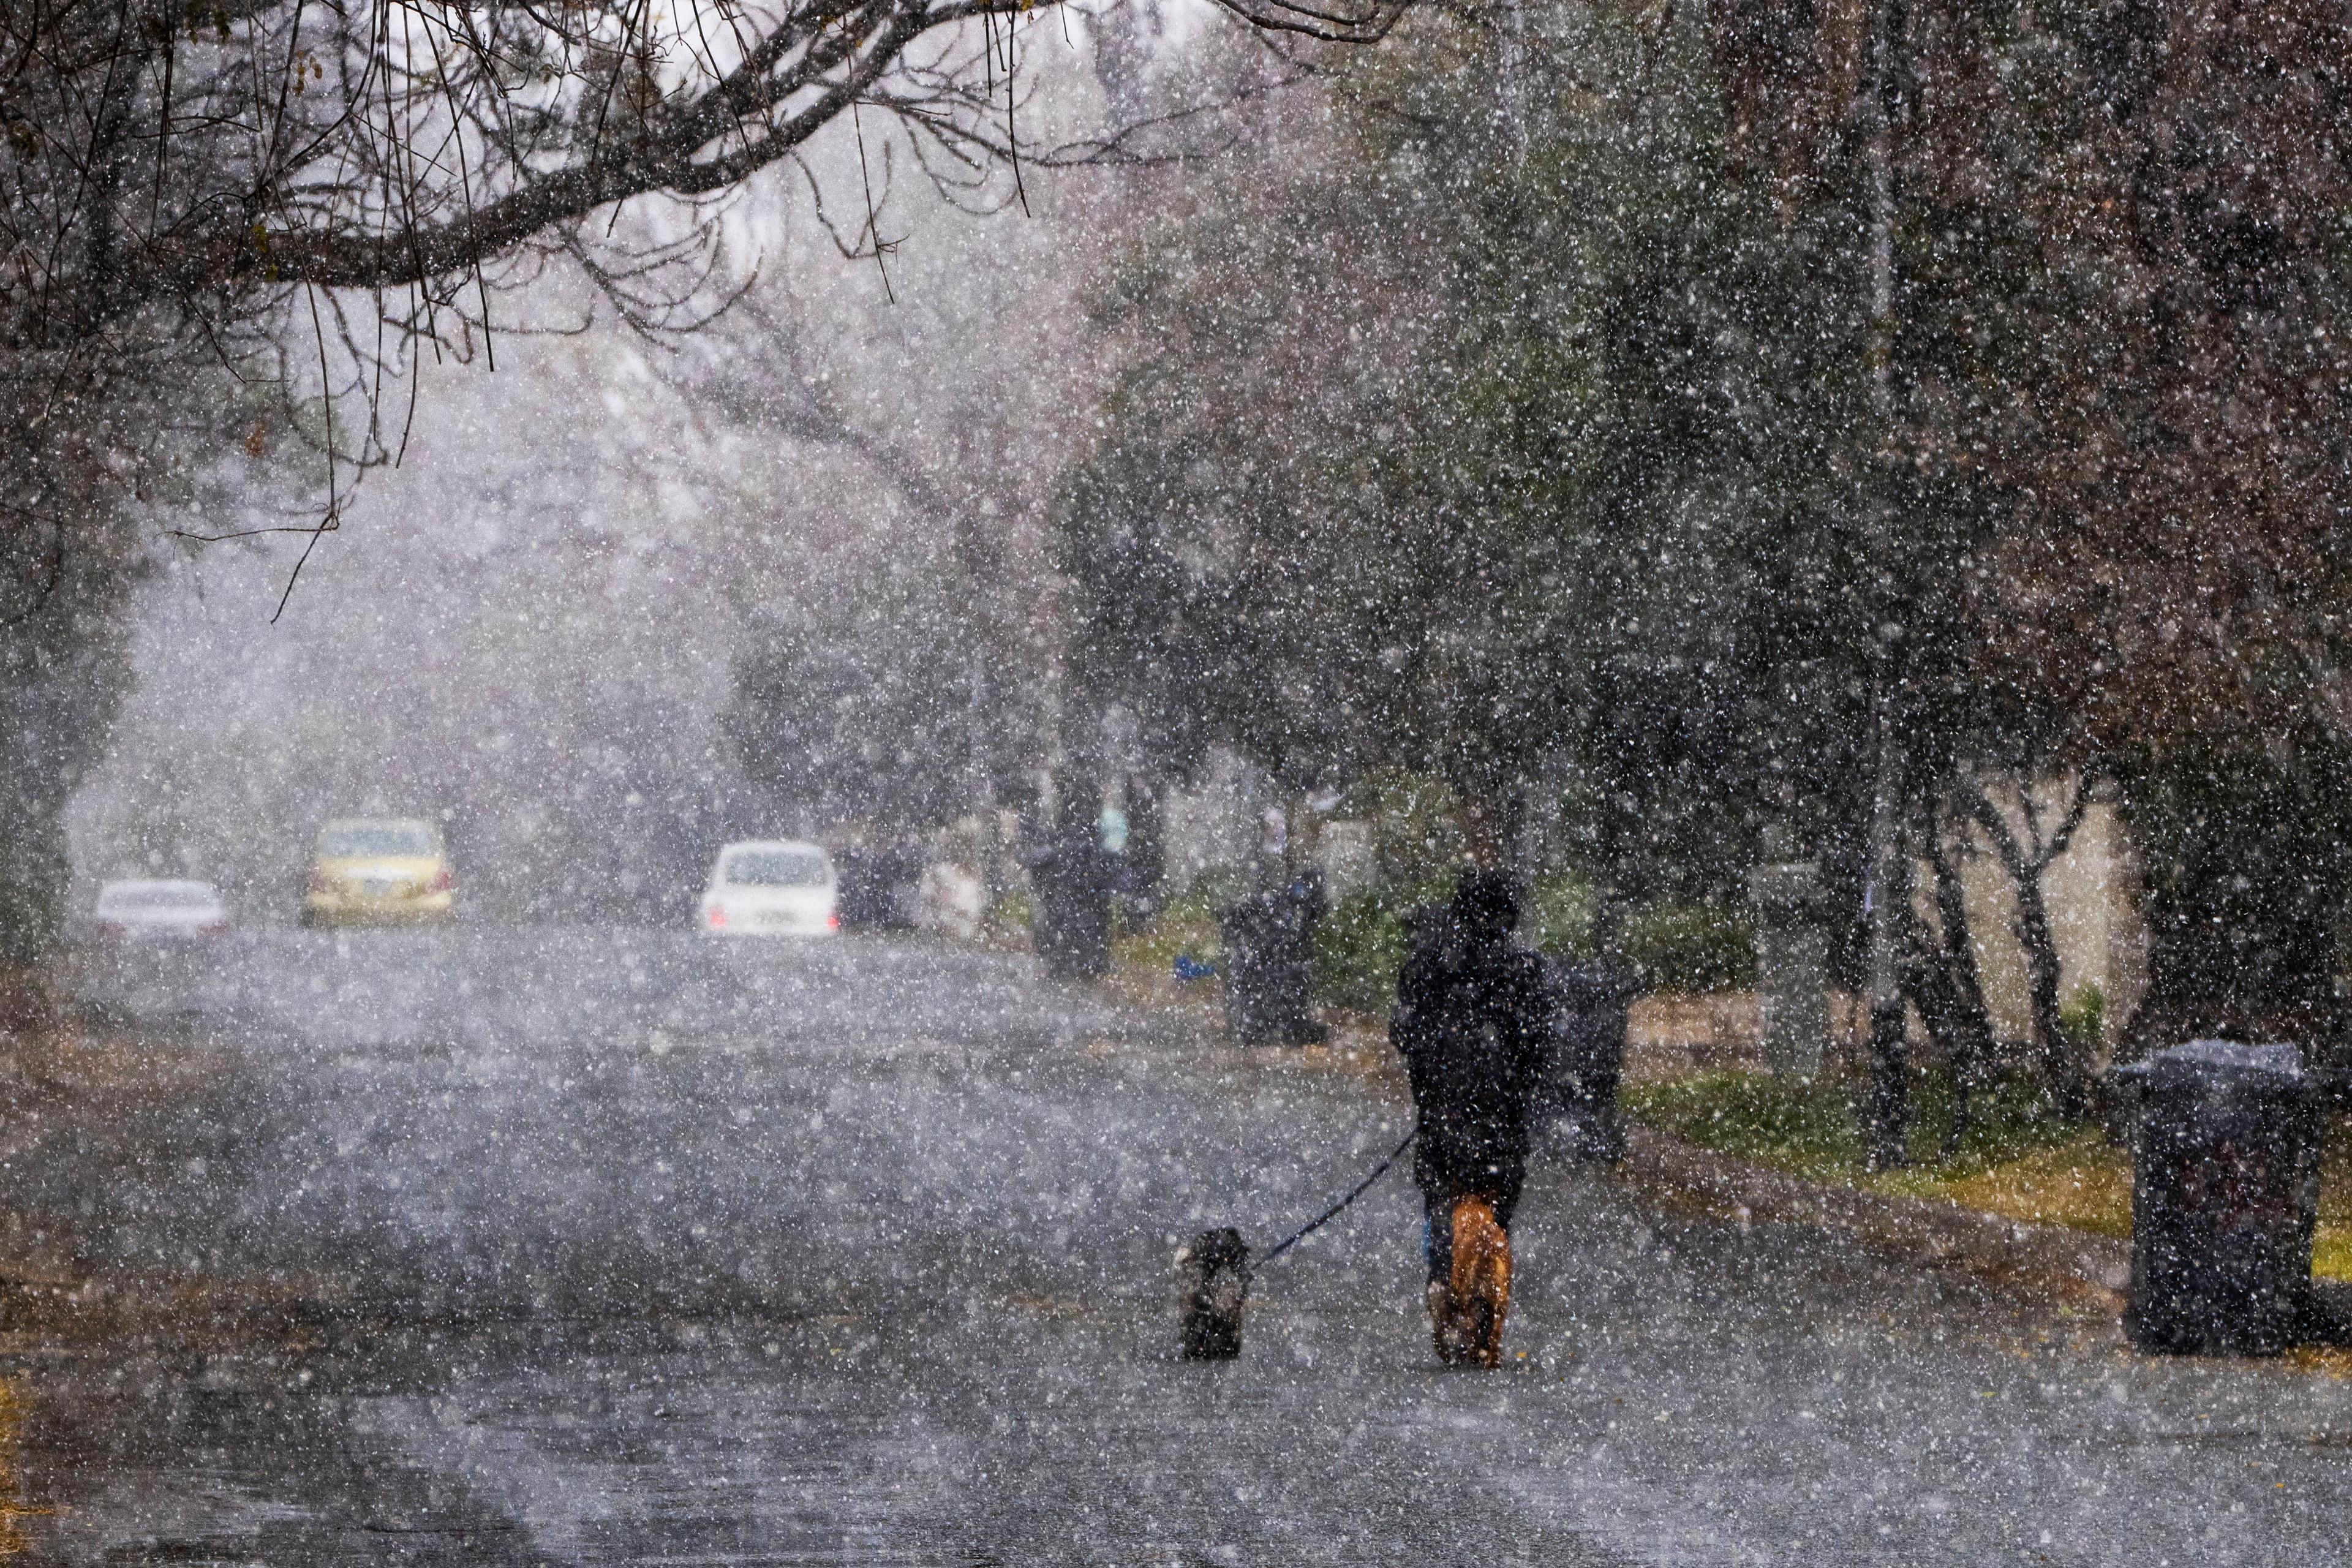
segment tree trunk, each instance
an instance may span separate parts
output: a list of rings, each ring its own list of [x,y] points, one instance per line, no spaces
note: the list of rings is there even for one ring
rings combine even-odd
[[[2012,927],[2026,961],[2034,1050],[2057,1111],[2069,1120],[2083,1120],[2090,1113],[2088,1069],[2060,1024],[2058,996],[2063,971],[2049,922],[2041,877],[2065,850],[2087,811],[2092,784],[2088,773],[2078,778],[2068,807],[2057,827],[2044,838],[2028,781],[2021,789],[2029,842],[2021,841],[1982,788],[1971,779],[1966,782],[1970,813],[1985,829],[2014,887]]]
[[[1527,26],[1521,0],[1505,0],[1498,53],[1499,96],[1505,125],[1505,133],[1515,170],[1525,163],[1530,139],[1526,85]]]
[[[1916,1009],[1929,1037],[1955,1065],[1956,1077],[1967,1048],[1958,1027],[1958,1004],[1951,978],[1932,934],[1915,912],[1906,916],[1902,989],[1910,1005]],[[1961,1116],[1965,1118],[1965,1094],[1963,1090]]]
[[[1955,1115],[1942,1148],[1943,1158],[1952,1158],[1969,1128],[1971,1094],[1986,1084],[1992,1060],[1993,1036],[1966,910],[1965,887],[1953,858],[1944,850],[1937,815],[1931,810],[1925,848],[1934,879],[1940,952],[1938,955],[1948,1012],[1944,1045],[1954,1073]]]
[[[1991,1064],[1993,1035],[1966,910],[1965,885],[1955,864],[1943,850],[1939,839],[1930,837],[1929,859],[1936,880],[1936,897],[1945,966],[1952,980],[1959,1016],[1965,1025],[1971,1074],[1979,1080]]]
[[[1901,850],[1898,767],[1891,716],[1882,712],[1877,774],[1870,830],[1869,883],[1866,898],[1869,943],[1870,1021],[1868,1163],[1873,1170],[1897,1169],[1907,1163],[1907,1064],[1905,1048],[1906,1012],[1901,970],[1901,940],[1907,903]]]
[[[2018,878],[2014,929],[2026,960],[2035,1047],[2058,1114],[2066,1120],[2086,1120],[2090,1110],[2087,1069],[2073,1042],[2066,1036],[2060,1019],[2061,963],[2051,930],[2039,873]]]

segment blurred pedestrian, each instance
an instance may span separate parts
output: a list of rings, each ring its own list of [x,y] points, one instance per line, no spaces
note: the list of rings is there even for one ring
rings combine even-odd
[[[1556,1003],[1541,958],[1514,942],[1520,901],[1513,881],[1497,872],[1465,873],[1450,902],[1414,913],[1412,950],[1400,976],[1391,1038],[1404,1058],[1419,1118],[1413,1165],[1425,1206],[1426,1300],[1437,1354],[1449,1364],[1496,1364],[1512,1267],[1507,1230],[1519,1197],[1547,1057],[1556,1025]]]
[[[1322,868],[1309,862],[1277,895],[1279,1026],[1284,1042],[1294,1045],[1320,1044],[1328,1038],[1329,1029],[1313,1015],[1314,942],[1316,927],[1329,910]]]

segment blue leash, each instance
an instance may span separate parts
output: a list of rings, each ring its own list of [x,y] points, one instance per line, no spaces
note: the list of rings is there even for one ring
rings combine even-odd
[[[1411,1145],[1418,1132],[1417,1121],[1398,1145],[1351,1190],[1321,1214],[1267,1251],[1259,1261],[1261,1265],[1270,1263],[1341,1212],[1369,1190]]]

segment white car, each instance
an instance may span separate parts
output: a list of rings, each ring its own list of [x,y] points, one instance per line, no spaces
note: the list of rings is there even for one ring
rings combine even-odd
[[[91,934],[103,941],[117,941],[134,938],[175,940],[215,937],[227,934],[231,924],[227,908],[217,889],[205,881],[124,879],[106,882],[101,886],[90,922]]]
[[[803,841],[748,841],[730,844],[721,850],[699,905],[699,928],[711,935],[826,935],[838,931],[837,879],[834,866],[822,846]]]

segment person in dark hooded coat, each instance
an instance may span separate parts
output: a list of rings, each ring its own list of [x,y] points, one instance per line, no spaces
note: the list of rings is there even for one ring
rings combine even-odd
[[[1541,958],[1512,940],[1520,910],[1512,880],[1496,872],[1466,873],[1450,903],[1417,911],[1412,921],[1413,946],[1400,976],[1391,1037],[1404,1058],[1419,1118],[1413,1169],[1425,1203],[1429,1304],[1439,1353],[1449,1361],[1494,1359],[1507,1287],[1507,1229],[1520,1194],[1558,1006]],[[1459,1299],[1454,1229],[1456,1212],[1474,1215],[1500,1232],[1481,1245],[1501,1247],[1502,1297],[1490,1303],[1491,1324],[1465,1328],[1469,1304]],[[1481,1200],[1483,1211],[1460,1207],[1465,1199]]]

